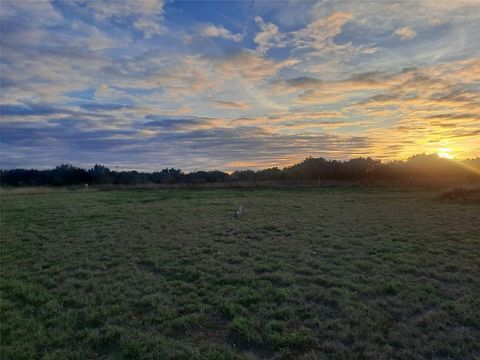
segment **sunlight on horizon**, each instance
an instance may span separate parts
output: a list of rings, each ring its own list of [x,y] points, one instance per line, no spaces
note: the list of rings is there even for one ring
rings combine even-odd
[[[438,152],[438,156],[442,158],[453,160],[451,159],[455,159],[455,156],[451,153],[454,151],[450,148],[439,148]]]

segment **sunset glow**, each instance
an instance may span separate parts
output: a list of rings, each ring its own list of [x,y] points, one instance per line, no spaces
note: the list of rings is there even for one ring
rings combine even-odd
[[[440,148],[438,152],[439,157],[449,159],[454,159],[454,156],[452,154],[452,150],[449,148]]]
[[[104,1],[7,1],[1,1],[1,164],[2,168],[25,167],[47,167],[66,162],[87,167],[97,163],[130,169],[149,170],[167,167],[233,170],[288,165],[310,156],[341,159],[369,156],[383,160],[404,159],[418,153],[438,153],[439,157],[462,159],[480,156],[480,2],[476,0],[443,1],[300,1],[194,1],[132,0]]]

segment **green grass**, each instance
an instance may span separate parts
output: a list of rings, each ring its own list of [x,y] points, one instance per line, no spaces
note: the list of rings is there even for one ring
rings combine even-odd
[[[254,189],[70,191],[25,194],[3,190],[1,202],[1,336],[0,358],[5,359],[322,359],[474,359],[480,357],[480,208],[478,204],[441,201],[435,193],[401,189],[311,188],[307,189]],[[242,203],[245,215],[239,220],[234,220],[234,211]]]

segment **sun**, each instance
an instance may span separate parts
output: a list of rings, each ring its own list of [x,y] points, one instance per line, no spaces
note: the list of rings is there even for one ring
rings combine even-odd
[[[452,154],[452,149],[450,148],[439,148],[437,153],[439,157],[447,159],[454,159],[454,157]]]

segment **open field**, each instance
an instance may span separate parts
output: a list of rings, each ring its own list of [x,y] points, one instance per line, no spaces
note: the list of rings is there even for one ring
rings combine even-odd
[[[37,193],[1,192],[1,359],[303,359],[480,359],[480,207],[478,203],[464,203],[438,200],[438,193],[406,189],[341,188],[308,188],[304,189],[246,189],[75,191]],[[245,213],[238,221],[233,218],[234,211],[242,203]]]

